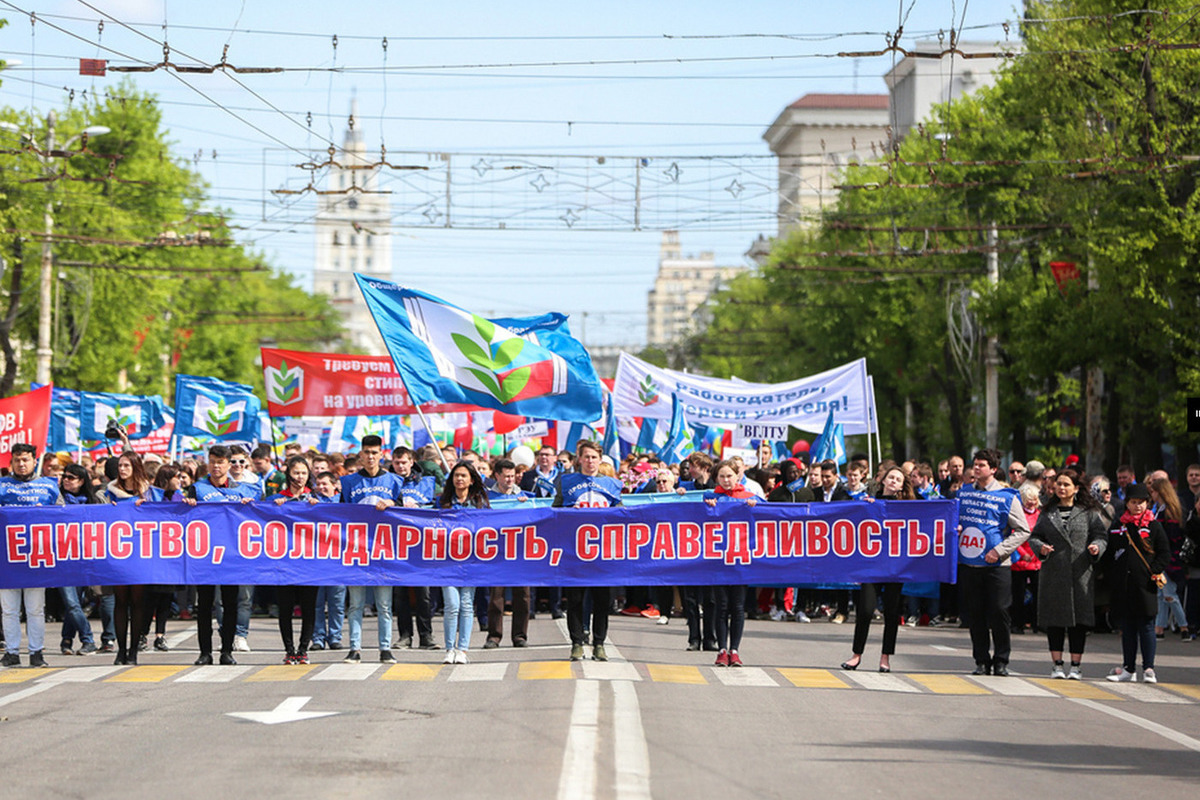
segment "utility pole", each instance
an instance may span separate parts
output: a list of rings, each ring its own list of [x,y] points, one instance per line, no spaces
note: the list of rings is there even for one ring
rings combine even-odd
[[[44,213],[44,238],[42,246],[39,282],[39,300],[38,333],[36,356],[36,381],[41,384],[51,383],[51,367],[53,352],[51,343],[53,258],[51,239],[53,232],[53,201],[54,181],[48,179],[46,183],[47,197]],[[44,171],[49,174],[50,168],[49,164],[50,154],[55,150],[55,136],[56,114],[51,110],[46,117],[47,126],[45,138],[45,156],[43,162]]]
[[[988,336],[985,357],[985,391],[986,421],[985,438],[987,448],[997,448],[999,436],[999,401],[998,368],[1000,362],[998,350],[998,337],[993,333]],[[992,222],[987,233],[987,272],[989,284],[994,287],[999,284],[998,236],[996,224]]]
[[[1085,392],[1086,420],[1084,467],[1088,475],[1102,474],[1103,469],[1104,445],[1104,431],[1102,423],[1101,402],[1104,392],[1104,372],[1099,366],[1093,365],[1087,368]],[[1091,254],[1089,254],[1087,268],[1087,287],[1091,296],[1099,290],[1099,282]]]

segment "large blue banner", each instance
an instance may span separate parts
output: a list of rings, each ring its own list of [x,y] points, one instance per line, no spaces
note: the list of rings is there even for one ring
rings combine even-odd
[[[601,509],[512,508],[459,511],[395,508],[380,511],[366,505],[326,504],[133,504],[0,509],[0,588],[146,584],[561,586],[624,585],[782,585],[798,583],[956,580],[957,504],[948,500],[801,504],[670,503]]]

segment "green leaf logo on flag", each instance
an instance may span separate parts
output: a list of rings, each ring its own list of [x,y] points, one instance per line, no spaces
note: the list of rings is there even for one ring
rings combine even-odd
[[[206,430],[215,437],[220,437],[237,430],[237,410],[228,410],[224,398],[219,399],[215,408],[209,409],[204,425]]]
[[[504,339],[498,344],[494,344],[496,326],[487,319],[472,314],[475,330],[480,337],[479,341],[459,333],[452,333],[452,339],[461,354],[476,367],[466,367],[466,370],[476,377],[489,393],[505,404],[517,397],[529,382],[532,370],[528,365],[514,370],[504,375],[500,374],[519,356],[526,344],[526,340],[516,337]]]
[[[650,374],[646,374],[644,378],[638,385],[638,398],[643,406],[650,406],[657,402],[659,398],[658,388],[651,378]]]
[[[265,384],[268,398],[270,402],[280,405],[286,405],[303,400],[303,380],[304,372],[299,365],[289,366],[286,361],[281,359],[278,367],[265,367],[264,372]]]

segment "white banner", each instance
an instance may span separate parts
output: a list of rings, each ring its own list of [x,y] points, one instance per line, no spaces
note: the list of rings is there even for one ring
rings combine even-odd
[[[733,428],[732,443],[735,447],[751,447],[752,440],[786,441],[788,437],[788,424],[756,423],[739,423]]]
[[[621,352],[612,395],[617,416],[669,419],[671,414],[671,394],[676,392],[684,405],[687,422],[695,424],[731,426],[741,422],[788,424],[811,433],[821,433],[831,409],[836,423],[842,423],[846,435],[875,432],[875,423],[870,412],[870,397],[865,359],[860,359],[816,375],[787,383],[765,384],[719,379],[660,368]]]

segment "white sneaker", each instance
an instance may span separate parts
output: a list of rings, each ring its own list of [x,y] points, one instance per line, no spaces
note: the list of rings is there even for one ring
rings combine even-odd
[[[905,621],[905,625],[908,627],[916,627],[919,620],[918,616],[909,616]]]
[[[669,617],[662,615],[656,621],[656,625],[668,625],[670,621]]]
[[[443,664],[455,664],[456,651],[452,649],[446,651],[446,654],[443,661]]]
[[[1082,676],[1080,666],[1070,666],[1070,670],[1067,676],[1068,680],[1082,680]]]
[[[454,663],[464,665],[468,663],[468,659],[467,652],[463,650],[456,650],[454,653]]]
[[[772,608],[770,612],[770,617],[772,621],[781,621],[784,619],[785,613],[783,609],[777,608]]]
[[[248,644],[247,638],[236,634],[233,644],[233,650],[239,652],[251,652],[251,649]]]
[[[795,621],[801,623],[810,623],[811,620],[806,613],[802,610],[796,610],[794,617]]]
[[[1143,675],[1143,682],[1148,683],[1157,684],[1157,678],[1154,668],[1149,668],[1144,670]]]
[[[1050,679],[1066,679],[1066,674],[1062,666],[1063,665],[1055,664],[1050,674]]]
[[[1113,670],[1110,674],[1106,676],[1106,679],[1113,682],[1136,682],[1136,674],[1132,672],[1126,671],[1122,666]]]

